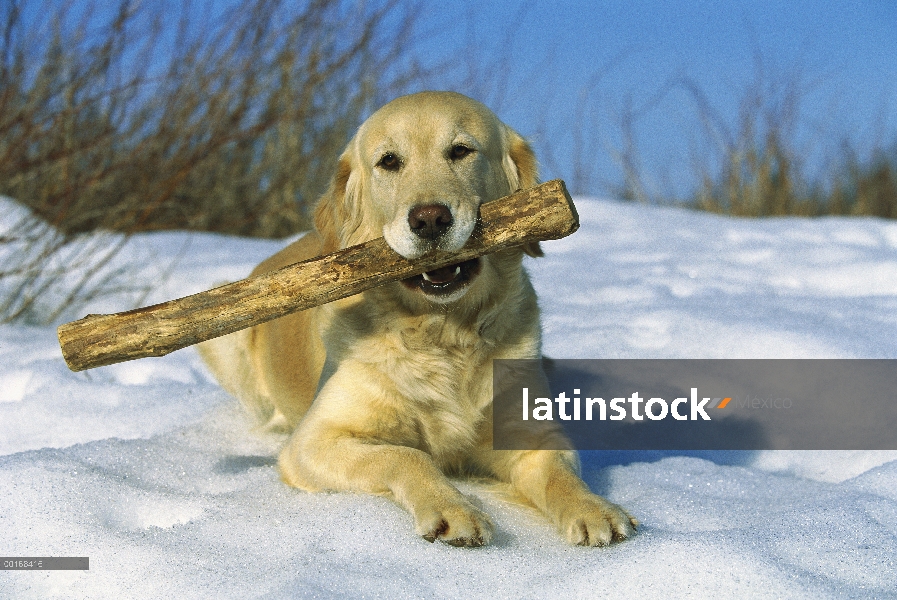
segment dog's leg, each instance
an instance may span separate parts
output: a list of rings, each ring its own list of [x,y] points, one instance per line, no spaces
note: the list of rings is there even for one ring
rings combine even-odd
[[[310,491],[329,490],[365,492],[389,497],[410,512],[414,519],[416,532],[431,542],[437,539],[456,546],[483,546],[492,538],[492,525],[488,517],[467,500],[448,480],[428,454],[414,447],[418,442],[417,424],[403,416],[401,405],[376,385],[374,376],[348,378],[342,368],[328,382],[280,455],[279,465],[282,478],[287,484]],[[343,379],[350,379],[351,385],[340,385]]]
[[[514,491],[543,512],[556,526],[560,534],[572,544],[591,546],[602,546],[625,539],[633,534],[638,522],[620,507],[591,492],[579,475],[579,459],[562,429],[553,421],[528,421],[523,425],[519,420],[519,381],[525,381],[531,388],[532,397],[550,397],[548,381],[543,370],[544,361],[524,360],[497,365],[493,373],[493,388],[480,391],[484,396],[494,398],[492,419],[484,423],[478,448],[472,457],[477,464],[491,472],[499,479],[510,484]],[[492,450],[495,435],[518,446],[530,450]]]
[[[426,453],[409,447],[382,444],[371,440],[359,439],[347,434],[320,438],[301,439],[298,431],[281,454],[279,463],[283,480],[293,486],[312,491],[323,489],[363,492],[391,497],[413,515],[416,532],[430,542],[439,539],[454,546],[481,546],[489,542],[492,536],[492,525],[488,517],[469,502],[457,489],[452,486]]]
[[[591,546],[603,546],[615,541],[621,541],[632,535],[638,524],[637,520],[620,507],[591,492],[579,476],[579,462],[575,451],[540,450],[520,451],[501,451],[483,450],[480,456],[500,478],[510,483],[515,490],[549,517],[561,534],[572,544]]]

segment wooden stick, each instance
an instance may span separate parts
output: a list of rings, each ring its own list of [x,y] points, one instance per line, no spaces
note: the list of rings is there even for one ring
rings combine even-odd
[[[298,311],[353,295],[374,287],[524,243],[565,237],[578,229],[578,216],[562,180],[554,180],[482,205],[476,230],[462,249],[454,253],[439,252],[412,260],[401,257],[380,238],[330,254],[291,265],[270,273],[245,279],[204,292],[140,309],[108,315],[89,315],[79,320],[61,325],[57,331],[63,355],[72,372],[150,356],[162,356],[181,348],[256,325]]]

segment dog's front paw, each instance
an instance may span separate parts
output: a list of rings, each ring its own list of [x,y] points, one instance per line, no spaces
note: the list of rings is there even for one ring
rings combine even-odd
[[[604,546],[614,542],[622,541],[633,535],[638,525],[638,521],[619,506],[609,502],[600,497],[590,493],[572,506],[568,506],[559,520],[558,525],[560,532],[570,544],[585,546]]]
[[[423,538],[432,543],[438,539],[453,546],[464,547],[477,547],[485,545],[491,540],[493,532],[493,524],[487,515],[469,503],[461,504],[457,503],[438,508],[431,507],[416,515],[416,522],[415,529]]]

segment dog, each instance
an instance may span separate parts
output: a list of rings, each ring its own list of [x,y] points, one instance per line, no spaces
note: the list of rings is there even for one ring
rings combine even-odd
[[[632,536],[638,522],[618,506],[592,493],[579,476],[578,454],[571,450],[492,451],[492,359],[541,358],[541,330],[536,296],[522,264],[523,255],[541,256],[536,242],[381,286],[345,299],[288,316],[201,344],[200,353],[219,382],[271,427],[293,432],[277,461],[283,482],[305,491],[354,491],[389,497],[412,514],[415,532],[427,540],[459,546],[483,546],[493,538],[491,519],[454,487],[446,475],[478,473],[498,480],[543,513],[571,544],[601,546]],[[380,108],[362,124],[339,159],[333,181],[314,209],[314,230],[257,266],[253,276],[382,236],[397,253],[411,260],[436,250],[458,251],[475,230],[479,205],[538,183],[536,157],[527,142],[481,103],[453,92],[424,92],[401,97]]]

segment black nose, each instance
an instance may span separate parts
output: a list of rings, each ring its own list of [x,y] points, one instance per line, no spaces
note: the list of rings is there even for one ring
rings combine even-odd
[[[444,234],[453,223],[453,219],[449,208],[441,204],[426,205],[417,206],[411,209],[408,216],[408,221],[411,231],[416,235],[424,239],[433,240]]]

